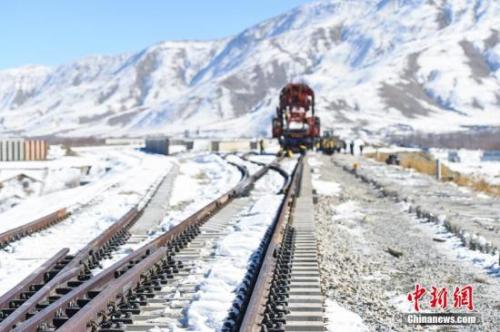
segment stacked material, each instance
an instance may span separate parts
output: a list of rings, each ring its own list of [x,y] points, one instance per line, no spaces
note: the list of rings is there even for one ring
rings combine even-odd
[[[43,140],[24,139],[18,138],[10,138],[6,139],[0,139],[0,161],[21,161],[42,160],[46,160],[47,156],[48,148],[48,143]]]
[[[211,143],[211,151],[214,152],[234,152],[249,151],[250,149],[250,140],[249,140],[241,139],[243,140],[213,141]]]

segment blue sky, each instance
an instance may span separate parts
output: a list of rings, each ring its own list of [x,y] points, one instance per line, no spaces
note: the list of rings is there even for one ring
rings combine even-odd
[[[310,0],[249,0],[245,1],[215,0],[136,0],[82,0],[78,1],[50,0],[13,0],[0,2],[0,69],[30,64],[58,65],[91,54],[114,54],[122,52],[136,51],[162,40],[211,39],[229,36],[263,20],[279,14]]]

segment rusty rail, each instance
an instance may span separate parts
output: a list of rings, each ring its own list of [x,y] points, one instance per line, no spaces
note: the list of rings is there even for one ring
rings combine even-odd
[[[58,223],[67,218],[70,214],[65,207],[54,212],[26,224],[7,231],[0,234],[0,249],[6,247],[10,243],[20,240],[22,238],[45,229]]]
[[[57,286],[69,281],[75,277],[78,273],[78,268],[74,268],[63,273],[57,275],[47,283],[39,290],[32,296],[28,299],[19,307],[18,307],[14,313],[6,317],[0,324],[0,331],[6,331],[10,330],[16,326],[19,322],[27,318],[28,316],[35,308],[38,304],[45,305],[40,303],[48,297]]]
[[[260,267],[260,270],[255,281],[252,293],[247,305],[239,330],[245,332],[252,331],[261,331],[262,327],[261,324],[269,292],[269,288],[276,265],[276,253],[279,249],[282,242],[285,228],[287,224],[287,216],[291,215],[291,210],[293,209],[294,199],[298,194],[300,189],[300,184],[303,166],[303,160],[301,157],[295,169],[289,186],[286,191],[286,195],[280,207],[279,213],[275,222],[273,234],[271,238]]]
[[[251,176],[245,177],[233,188],[205,206],[167,232],[122,259],[103,271],[95,277],[85,282],[62,297],[58,300],[18,326],[14,331],[37,331],[42,326],[53,326],[57,328],[63,326],[64,330],[75,331],[97,330],[96,321],[109,318],[109,308],[116,308],[116,304],[144,279],[144,275],[155,266],[161,265],[161,261],[169,260],[178,247],[186,244],[199,233],[199,227],[211,217],[235,198],[245,193],[251,185],[265,174],[271,166],[267,165]],[[90,298],[89,294],[95,295]]]
[[[36,310],[36,306],[40,307],[40,303],[54,293],[58,296],[63,294],[56,294],[69,290],[68,283],[71,282],[73,287],[77,286],[83,282],[83,280],[90,278],[91,274],[90,270],[96,265],[101,258],[110,252],[126,235],[127,230],[132,226],[139,214],[138,210],[134,207],[127,212],[120,220],[109,227],[78,252],[57,274],[53,279],[49,280],[37,291],[29,297],[17,308],[12,312],[10,312],[4,320],[0,322],[0,331],[4,331],[9,330],[27,318],[27,314],[32,313]],[[39,269],[9,292],[9,297],[13,296],[20,297],[22,293],[21,289],[29,289],[35,284],[31,281],[38,281],[43,280],[45,272]],[[43,265],[50,264],[51,259]]]
[[[288,187],[291,180],[290,174],[287,172],[281,167],[279,163],[275,162],[274,162],[270,164],[270,168],[279,173],[285,180],[281,189],[279,193],[284,193]],[[240,157],[245,161],[249,162],[262,166],[267,164],[263,162],[252,160],[248,156],[253,155],[257,156],[260,155],[254,152],[250,152],[245,154]]]
[[[67,256],[69,249],[65,248],[57,253],[28,276],[6,293],[0,297],[0,322],[16,309],[14,301],[24,302],[29,296],[34,294],[39,286],[48,281],[52,278],[50,271],[63,261]]]
[[[134,206],[117,222],[114,223],[90,242],[76,254],[73,260],[68,264],[67,269],[78,266],[82,266],[89,270],[95,267],[98,262],[116,246],[128,238],[128,231],[133,224],[135,223],[142,213]]]
[[[52,303],[64,293],[78,286],[91,277],[91,269],[98,265],[99,261],[108,255],[120,245],[124,243],[129,236],[128,231],[142,213],[142,209],[140,210],[135,206],[129,210],[126,214],[91,241],[73,257],[66,255],[51,269],[45,271],[41,267],[51,266],[54,258],[50,259],[29,276],[0,298],[0,331],[12,328],[29,317],[35,312]],[[64,209],[50,215],[61,217]],[[49,299],[48,304],[40,305],[41,300],[47,302],[45,298]],[[53,277],[64,274],[65,278],[56,278],[52,281]],[[24,226],[29,228],[32,223]]]

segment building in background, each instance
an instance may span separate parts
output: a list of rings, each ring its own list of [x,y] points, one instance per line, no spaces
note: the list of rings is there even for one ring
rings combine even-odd
[[[48,149],[48,143],[44,140],[33,139],[13,138],[4,138],[0,140],[0,161],[22,161],[45,160],[47,159]]]

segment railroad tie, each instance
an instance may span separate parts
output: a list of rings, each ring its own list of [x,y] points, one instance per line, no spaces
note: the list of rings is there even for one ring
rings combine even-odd
[[[293,215],[294,240],[293,249],[293,255],[291,275],[291,281],[289,290],[288,313],[285,318],[286,320],[285,331],[325,331],[324,314],[324,299],[321,291],[317,249],[317,244],[314,215],[314,207],[312,195],[312,190],[311,175],[307,161],[304,161],[304,168],[300,195],[297,199]]]

